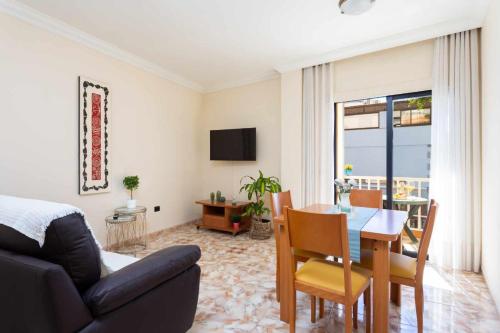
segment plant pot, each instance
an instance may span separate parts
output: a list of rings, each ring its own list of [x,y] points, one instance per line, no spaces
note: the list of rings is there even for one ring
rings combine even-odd
[[[250,238],[254,239],[263,240],[268,239],[271,237],[272,233],[271,224],[269,220],[264,219],[261,221],[256,220],[258,219],[253,218],[252,220],[252,224],[250,232]]]
[[[135,199],[131,199],[127,200],[127,208],[131,209],[136,208],[136,203],[137,203]]]
[[[238,232],[240,229],[240,222],[233,222],[233,224],[232,224],[234,232]]]

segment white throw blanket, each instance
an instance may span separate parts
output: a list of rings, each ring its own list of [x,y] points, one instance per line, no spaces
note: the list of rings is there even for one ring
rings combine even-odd
[[[50,225],[53,220],[75,213],[80,214],[83,218],[95,241],[100,250],[101,264],[101,277],[108,275],[138,260],[138,259],[104,251],[94,235],[90,226],[86,220],[83,211],[71,205],[32,199],[28,199],[10,196],[0,195],[0,223],[14,229],[28,237],[35,240],[42,247],[44,243],[45,239],[46,230]]]
[[[50,225],[53,220],[67,216],[74,213],[80,214],[84,219],[87,226],[94,237],[96,243],[101,250],[101,246],[95,237],[90,226],[85,219],[84,213],[78,208],[70,205],[39,200],[22,198],[10,196],[0,195],[0,223],[14,229],[28,237],[37,241],[41,248],[44,243],[46,230]]]

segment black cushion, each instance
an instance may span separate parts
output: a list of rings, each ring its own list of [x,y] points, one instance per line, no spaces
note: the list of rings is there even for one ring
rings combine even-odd
[[[37,242],[9,227],[0,224],[0,248],[21,254],[32,256],[57,264],[62,266],[73,281],[78,290],[81,292],[85,290],[100,279],[101,270],[99,249],[86,225],[82,215],[75,213],[62,218],[57,219],[53,221],[46,231],[45,241],[42,249]]]

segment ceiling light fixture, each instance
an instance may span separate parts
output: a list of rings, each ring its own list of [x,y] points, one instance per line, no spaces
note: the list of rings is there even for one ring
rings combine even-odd
[[[339,0],[339,7],[340,9],[342,14],[353,15],[358,15],[363,13],[369,10],[372,6],[372,4],[376,1],[374,0]]]

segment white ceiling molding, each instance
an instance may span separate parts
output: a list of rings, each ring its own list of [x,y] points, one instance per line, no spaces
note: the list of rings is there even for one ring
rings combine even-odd
[[[219,91],[227,89],[239,87],[251,84],[269,80],[279,78],[280,74],[273,70],[272,71],[263,73],[259,75],[253,76],[242,80],[230,81],[223,84],[218,84],[212,85],[204,90],[205,93],[210,93]]]
[[[400,33],[390,36],[367,42],[348,46],[343,48],[340,48],[328,53],[304,59],[299,61],[275,66],[275,68],[278,72],[283,73],[292,71],[329,62],[336,61],[400,46],[418,42],[458,32],[481,27],[483,23],[483,19],[475,19],[465,18],[463,19],[450,21]]]
[[[141,69],[156,75],[162,78],[202,93],[205,89],[199,84],[174,73],[154,63],[119,48],[114,45],[73,27],[59,20],[42,13],[30,7],[13,0],[0,0],[0,11],[20,19],[41,28],[60,35],[77,42]]]

